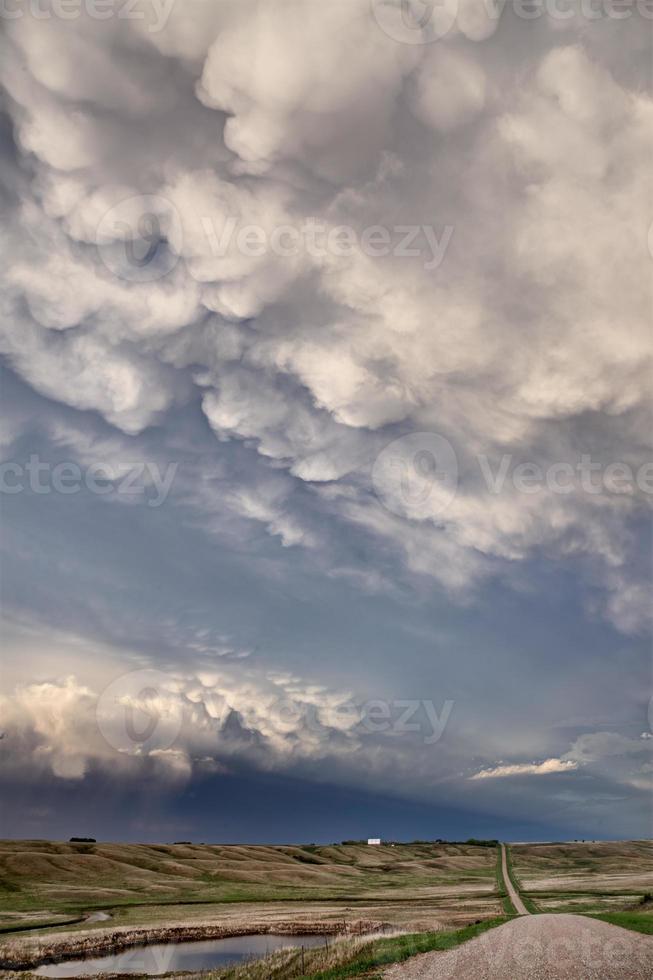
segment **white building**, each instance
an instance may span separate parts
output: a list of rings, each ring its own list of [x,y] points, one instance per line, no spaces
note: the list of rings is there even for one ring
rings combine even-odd
[[[368,845],[380,845],[381,843],[381,839],[379,838],[370,838],[366,841]]]

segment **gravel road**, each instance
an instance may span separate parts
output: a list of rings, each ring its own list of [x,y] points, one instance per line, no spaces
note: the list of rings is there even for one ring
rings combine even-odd
[[[507,861],[507,855],[505,845],[501,843],[501,855],[503,876],[507,891],[511,899],[516,911],[520,915],[526,915],[530,914],[523,902],[513,883],[508,870]]]
[[[384,972],[386,980],[539,980],[650,980],[653,976],[653,937],[626,930],[601,921],[571,914],[542,914],[519,917],[491,930],[453,950],[416,955],[402,964],[395,964]]]

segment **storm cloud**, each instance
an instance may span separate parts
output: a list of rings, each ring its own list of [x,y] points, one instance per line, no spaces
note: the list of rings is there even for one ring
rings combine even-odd
[[[645,833],[650,786],[650,431],[653,112],[649,6],[644,2],[619,19],[608,4],[569,3],[568,17],[546,4],[537,18],[520,16],[520,6],[471,0],[406,8],[389,0],[144,1],[129,13],[117,2],[100,16],[90,0],[64,18],[58,5],[21,3],[2,15],[3,130],[2,349],[5,360],[2,486],[7,664],[0,753],[6,781],[83,783],[110,776],[127,784],[145,770],[171,799],[185,786],[251,772],[386,793],[436,807],[444,803],[500,821],[510,814],[526,822],[546,805],[552,827],[612,835]],[[125,711],[154,731],[153,739],[124,739]]]

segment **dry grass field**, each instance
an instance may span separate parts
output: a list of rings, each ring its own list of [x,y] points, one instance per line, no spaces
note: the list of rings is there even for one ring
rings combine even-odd
[[[636,911],[653,914],[653,902],[642,901],[647,894],[653,893],[653,841],[612,842],[587,842],[515,845],[510,848],[514,875],[524,894],[541,912],[578,912],[601,913]]]
[[[443,929],[482,928],[498,921],[504,910],[497,881],[497,849],[469,844],[404,844],[369,847],[364,844],[285,846],[158,845],[90,844],[40,841],[0,841],[0,958],[7,963],[28,962],[36,956],[109,948],[141,942],[258,932],[324,932],[357,935],[381,928],[388,934],[396,930],[446,939]],[[653,890],[653,843],[643,841],[513,845],[507,850],[513,877],[530,912],[585,912],[643,932],[653,932],[653,902],[644,897]]]
[[[100,910],[111,915],[110,928],[216,923],[235,928],[289,921],[347,923],[381,922],[402,927],[429,928],[463,924],[501,914],[495,887],[496,850],[473,845],[425,844],[372,847],[356,844],[329,846],[247,846],[80,844],[39,841],[5,841],[0,844],[0,943],[18,937],[17,929],[40,926],[55,933],[107,929],[109,922],[92,918]]]

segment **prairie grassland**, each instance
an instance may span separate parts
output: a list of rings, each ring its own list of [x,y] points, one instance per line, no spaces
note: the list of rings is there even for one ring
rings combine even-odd
[[[47,935],[67,944],[82,932],[100,937],[135,929],[220,927],[232,932],[301,929],[336,932],[344,927],[364,930],[377,923],[417,931],[464,925],[501,914],[495,879],[496,849],[472,845],[424,844],[372,847],[356,844],[325,846],[266,846],[82,844],[42,841],[0,841],[0,945],[26,947]],[[111,921],[89,921],[88,915],[99,910],[109,912]]]
[[[537,910],[544,912],[578,912],[594,914],[616,913],[621,916],[625,914],[653,915],[653,902],[643,902],[644,895],[653,892],[653,841],[612,842],[587,842],[511,845],[510,850],[513,874],[524,895]]]

